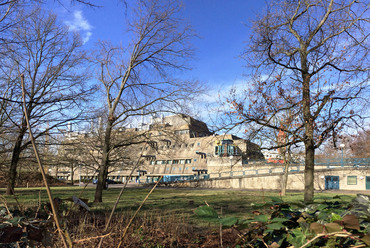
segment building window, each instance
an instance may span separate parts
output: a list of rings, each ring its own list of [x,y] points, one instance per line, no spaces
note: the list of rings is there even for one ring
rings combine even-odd
[[[197,144],[198,148],[201,144],[199,141]]]
[[[179,167],[179,171],[183,170],[181,169],[183,168]]]
[[[173,160],[173,164],[178,164],[179,162],[179,160]]]
[[[167,164],[172,164],[172,160],[167,160]]]
[[[185,160],[183,159],[181,159],[180,162],[180,164],[185,164]]]
[[[193,159],[194,162],[198,161],[196,160],[198,159]]]
[[[161,163],[162,164],[166,164],[166,160],[162,160]]]
[[[155,161],[153,160],[149,162],[151,163],[149,164],[154,165],[155,163]]]
[[[350,185],[357,185],[357,176],[348,176],[347,179],[347,184]]]
[[[185,162],[186,164],[190,164],[191,163],[191,159],[186,159]]]
[[[186,167],[185,169],[187,172],[188,168],[188,167]]]

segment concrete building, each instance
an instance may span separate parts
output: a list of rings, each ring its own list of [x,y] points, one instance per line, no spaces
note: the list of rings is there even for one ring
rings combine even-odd
[[[200,175],[211,173],[216,173],[233,170],[240,170],[244,167],[248,166],[248,161],[263,159],[263,155],[257,145],[233,135],[229,134],[218,135],[211,132],[205,123],[184,114],[180,114],[164,117],[160,117],[152,119],[150,124],[143,124],[138,128],[121,128],[114,131],[114,135],[115,139],[130,140],[131,144],[116,152],[116,162],[112,167],[107,178],[120,182],[127,180],[133,171],[134,178],[130,180],[138,180],[145,181],[148,177],[152,178],[164,175],[179,175],[183,176]],[[83,168],[75,171],[74,179],[81,178],[83,181],[94,176],[95,169],[86,169],[85,166]],[[70,139],[88,139],[89,135],[85,133],[81,136],[71,135],[66,136]],[[69,180],[71,173],[67,170],[59,170],[60,176]]]

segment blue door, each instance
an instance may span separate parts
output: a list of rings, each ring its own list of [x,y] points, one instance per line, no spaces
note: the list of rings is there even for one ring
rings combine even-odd
[[[332,190],[339,189],[339,176],[325,176],[325,189],[328,190]]]

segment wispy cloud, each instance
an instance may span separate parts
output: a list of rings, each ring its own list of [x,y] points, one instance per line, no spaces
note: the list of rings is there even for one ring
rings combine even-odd
[[[236,94],[240,94],[244,91],[249,89],[250,85],[250,79],[246,78],[242,78],[244,79],[238,79],[236,80],[232,83],[227,82],[219,84],[215,86],[208,90],[206,95],[202,96],[202,100],[210,104],[218,103],[220,100],[225,101],[227,97],[230,97],[230,93],[232,89]]]
[[[92,30],[93,27],[90,24],[87,19],[84,18],[82,11],[78,10],[75,10],[73,13],[73,19],[68,21],[65,21],[66,25],[68,26],[70,31],[78,32],[81,34],[84,45],[89,40],[92,34],[91,30]]]

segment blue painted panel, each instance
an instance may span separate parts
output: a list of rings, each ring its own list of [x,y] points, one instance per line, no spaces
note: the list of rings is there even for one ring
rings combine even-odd
[[[339,176],[325,176],[325,189],[328,190],[335,189],[333,190],[339,189]]]

